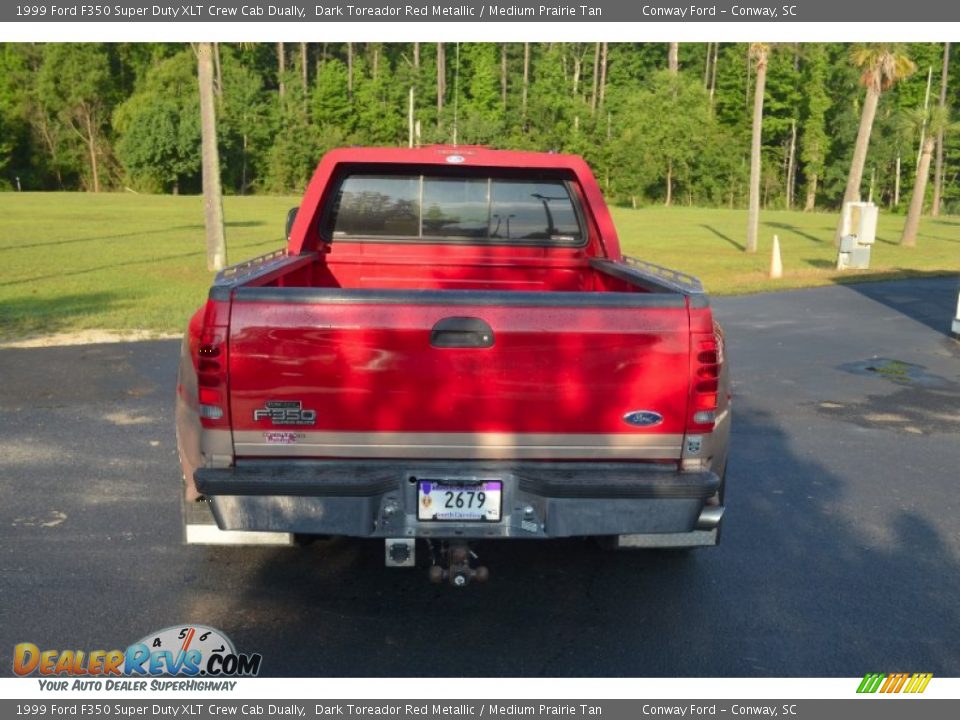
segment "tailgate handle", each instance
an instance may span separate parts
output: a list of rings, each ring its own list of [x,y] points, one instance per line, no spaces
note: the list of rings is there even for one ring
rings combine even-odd
[[[487,322],[479,318],[471,317],[448,317],[442,319],[435,324],[431,330],[430,341],[431,346],[438,348],[488,348],[494,346],[494,332]]]

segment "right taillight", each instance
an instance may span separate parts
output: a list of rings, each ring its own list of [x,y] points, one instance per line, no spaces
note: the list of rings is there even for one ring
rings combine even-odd
[[[690,413],[688,431],[709,432],[714,429],[719,401],[719,382],[723,360],[723,337],[718,333],[703,334],[697,333],[692,337],[693,352]]]

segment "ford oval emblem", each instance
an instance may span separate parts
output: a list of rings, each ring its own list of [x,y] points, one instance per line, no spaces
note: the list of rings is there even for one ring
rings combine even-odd
[[[465,158],[461,155],[450,155],[446,157],[446,162],[454,164],[460,164],[464,162]]]
[[[662,423],[663,417],[658,413],[646,410],[638,410],[627,413],[623,416],[623,420],[628,424],[640,427],[650,427]]]

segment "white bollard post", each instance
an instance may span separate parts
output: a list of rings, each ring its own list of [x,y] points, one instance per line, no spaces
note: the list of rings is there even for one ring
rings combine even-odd
[[[776,234],[773,239],[771,260],[770,264],[769,277],[772,279],[777,279],[782,278],[783,271],[780,248],[778,236]]]

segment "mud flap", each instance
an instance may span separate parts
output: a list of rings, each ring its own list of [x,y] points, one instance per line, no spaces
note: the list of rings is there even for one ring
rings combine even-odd
[[[718,544],[718,527],[708,530],[698,530],[683,533],[631,534],[610,537],[610,549],[682,549],[714,546]]]
[[[224,531],[218,527],[213,517],[207,500],[203,499],[192,502],[187,501],[184,493],[181,493],[183,536],[184,543],[190,545],[247,545],[292,546],[294,542],[293,533],[250,531]]]

